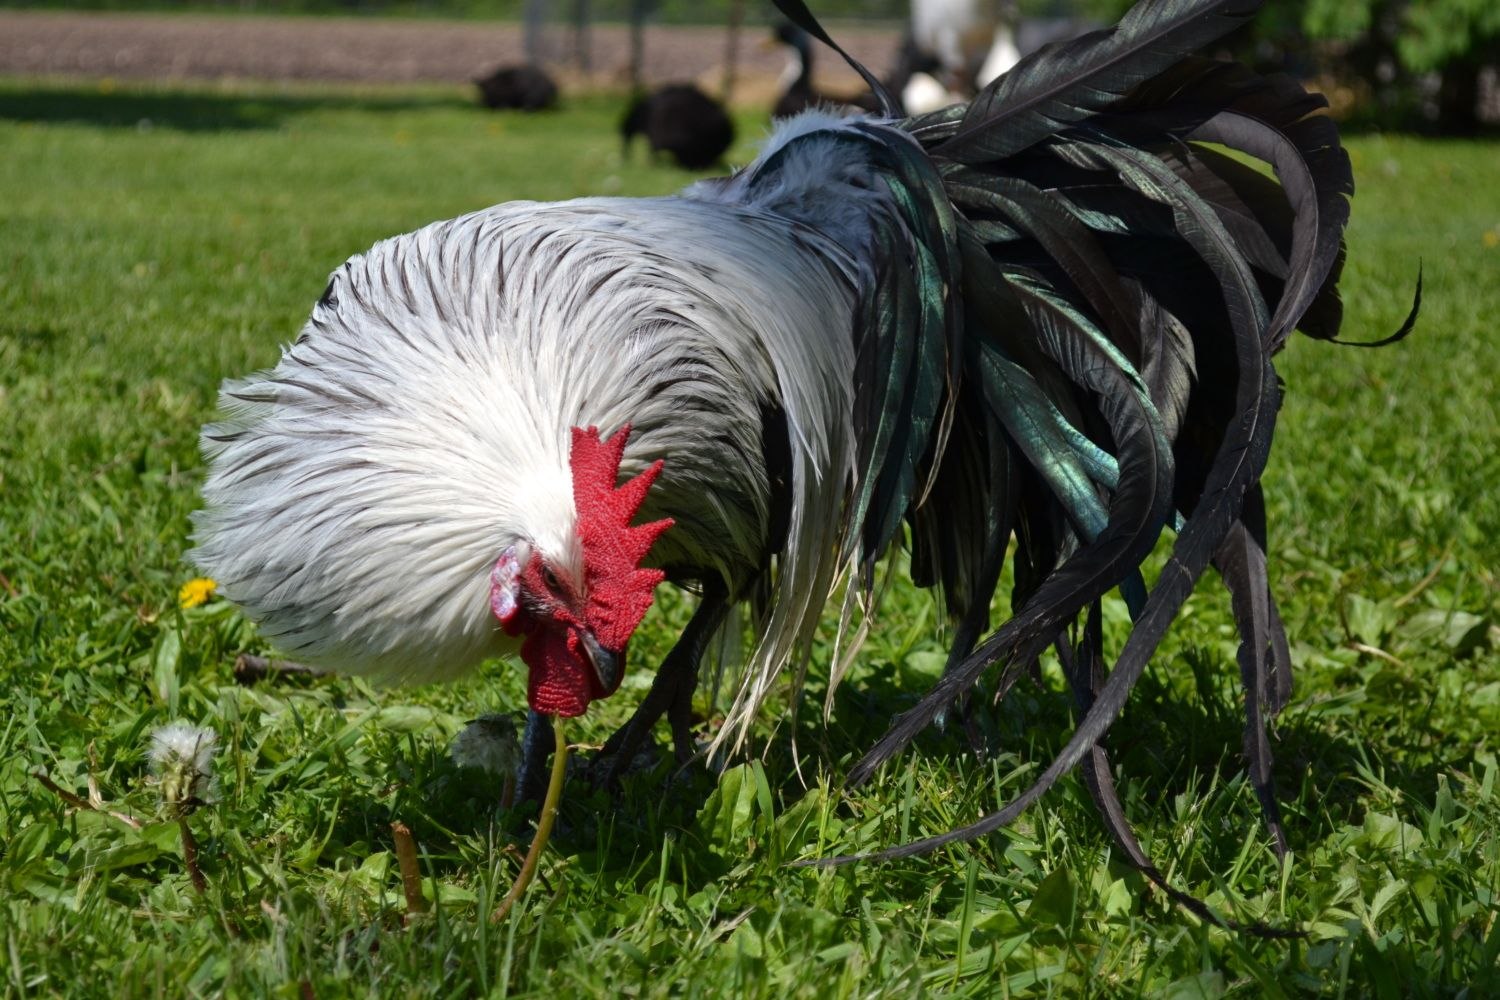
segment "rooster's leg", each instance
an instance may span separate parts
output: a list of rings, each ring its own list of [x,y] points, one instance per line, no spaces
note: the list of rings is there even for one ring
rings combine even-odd
[[[667,711],[668,722],[672,732],[675,758],[679,766],[689,764],[696,751],[696,742],[692,733],[692,697],[697,685],[697,661],[695,660],[691,673],[683,682],[679,683]]]
[[[691,729],[691,702],[696,683],[698,666],[709,641],[722,622],[729,608],[727,589],[717,577],[706,584],[699,605],[675,646],[661,664],[650,689],[635,713],[606,743],[597,758],[595,776],[601,785],[612,786],[638,752],[656,723],[665,713],[672,727],[675,753],[680,764],[690,760],[695,750]]]
[[[531,710],[528,714],[522,741],[522,757],[518,775],[515,800],[517,804],[528,802],[541,803],[548,780],[548,759],[555,743],[552,718],[546,714]]]

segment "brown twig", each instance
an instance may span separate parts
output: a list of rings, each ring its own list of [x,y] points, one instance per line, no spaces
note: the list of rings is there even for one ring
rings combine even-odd
[[[1393,601],[1393,607],[1401,607],[1409,603],[1417,597],[1424,591],[1436,580],[1447,563],[1453,551],[1454,543],[1451,539],[1444,549],[1432,570],[1409,591]]]
[[[87,775],[88,803],[97,811],[107,811],[97,779],[97,773],[99,766],[94,741],[90,740],[86,748],[86,753],[89,765]]]
[[[236,682],[247,686],[264,679],[293,675],[319,676],[322,671],[307,665],[290,661],[274,660],[250,654],[241,654],[236,658],[233,669],[233,675]]]
[[[94,804],[56,784],[44,771],[32,771],[34,777],[47,788],[66,802],[76,808],[108,815],[138,830],[142,828],[141,822],[132,816]]]
[[[194,887],[200,895],[206,894],[208,889],[208,882],[198,863],[198,847],[194,836],[185,817],[179,817],[178,822],[180,831],[184,863],[187,869]]]
[[[1404,662],[1399,658],[1377,647],[1362,642],[1351,640],[1346,644],[1348,648],[1365,655],[1371,656],[1401,667],[1405,666]]]
[[[408,916],[426,911],[426,902],[422,893],[422,880],[418,862],[416,846],[410,830],[405,824],[398,820],[391,823],[391,829],[394,837],[396,852],[406,903]]]
[[[0,587],[3,587],[11,597],[19,597],[19,591],[11,580],[4,574],[0,572]]]

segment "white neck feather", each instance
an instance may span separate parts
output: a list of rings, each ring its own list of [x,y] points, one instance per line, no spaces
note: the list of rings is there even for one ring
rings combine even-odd
[[[806,644],[841,567],[826,539],[837,537],[855,452],[851,432],[852,312],[875,196],[866,167],[836,145],[800,142],[768,181],[751,185],[752,172],[663,199],[605,199],[502,205],[379,243],[336,271],[330,293],[274,369],[223,387],[224,422],[204,429],[210,467],[192,557],[286,654],[359,672],[423,682],[448,676],[512,647],[488,612],[488,576],[502,549],[521,539],[570,564],[578,558],[568,458],[571,427],[633,425],[621,475],[632,476],[658,457],[666,464],[639,517],[677,519],[650,554],[657,565],[722,572],[733,587],[764,564],[771,488],[763,462],[762,407],[784,411],[792,440],[791,533],[775,577],[773,610],[748,673],[770,678]],[[811,129],[847,127],[832,116],[809,115],[791,121],[768,142],[766,156]],[[741,692],[747,712],[765,692]]]

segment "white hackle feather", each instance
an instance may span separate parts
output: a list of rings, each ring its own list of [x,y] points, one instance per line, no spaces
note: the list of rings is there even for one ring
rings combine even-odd
[[[500,551],[513,544],[533,545],[566,567],[579,560],[568,457],[571,427],[633,428],[622,466],[622,479],[666,459],[638,519],[674,518],[647,560],[653,565],[718,572],[734,587],[747,587],[766,561],[770,493],[761,440],[763,404],[784,412],[791,446],[790,526],[757,642],[720,738],[738,744],[782,667],[804,650],[847,556],[835,546],[853,474],[851,327],[870,215],[881,197],[864,162],[832,143],[803,142],[783,156],[773,183],[750,186],[755,167],[726,181],[700,183],[676,197],[505,204],[384,241],[338,268],[309,321],[274,369],[224,385],[224,419],[203,432],[209,469],[191,557],[286,655],[388,680],[426,682],[454,677],[485,658],[515,651],[488,609],[489,576]],[[811,113],[789,120],[768,140],[763,160],[806,131],[842,127],[834,115]]]

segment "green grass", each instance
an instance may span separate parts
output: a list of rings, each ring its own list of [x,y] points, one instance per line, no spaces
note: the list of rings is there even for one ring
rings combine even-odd
[[[377,691],[348,679],[238,688],[229,675],[234,654],[264,646],[222,602],[182,611],[175,600],[201,468],[195,441],[221,379],[272,363],[342,259],[378,238],[501,200],[671,191],[685,175],[620,157],[606,98],[536,119],[481,114],[455,90],[100,90],[0,81],[0,955],[4,995],[668,995],[1450,995],[1500,992],[1500,798],[1495,751],[1500,718],[1497,373],[1500,369],[1500,147],[1371,135],[1349,140],[1359,182],[1344,286],[1350,338],[1373,339],[1400,323],[1420,261],[1427,275],[1423,322],[1405,345],[1368,352],[1295,340],[1279,364],[1289,388],[1268,479],[1275,584],[1300,668],[1295,699],[1278,724],[1278,773],[1295,854],[1285,872],[1274,861],[1240,770],[1235,643],[1225,600],[1208,585],[1196,596],[1111,737],[1128,809],[1171,880],[1228,913],[1307,930],[1306,938],[1268,942],[1204,926],[1164,901],[1116,859],[1080,783],[1069,779],[1005,834],[900,863],[823,872],[784,867],[785,860],[877,847],[965,820],[1013,792],[1064,739],[1072,721],[1056,671],[1018,688],[992,721],[1000,754],[984,766],[961,755],[956,740],[933,733],[871,789],[844,795],[837,782],[854,755],[933,678],[942,650],[927,596],[897,586],[828,727],[812,712],[765,734],[766,761],[661,789],[665,769],[632,779],[620,804],[572,787],[538,882],[503,926],[484,921],[518,867],[492,788],[448,762],[446,744],[466,718],[523,704],[520,671],[499,662],[453,687]],[[150,729],[178,717],[218,729],[219,800],[192,817],[211,889],[198,897],[183,866],[175,824],[159,821],[143,749]],[[404,927],[389,824],[399,818],[415,831],[435,909]],[[651,672],[637,668],[619,696],[573,727],[576,741],[601,740],[641,695]],[[662,656],[686,614],[683,602],[663,596],[636,644],[637,665]],[[85,796],[91,775],[109,807],[150,820],[138,831],[102,813],[74,810],[31,776],[38,769]]]

